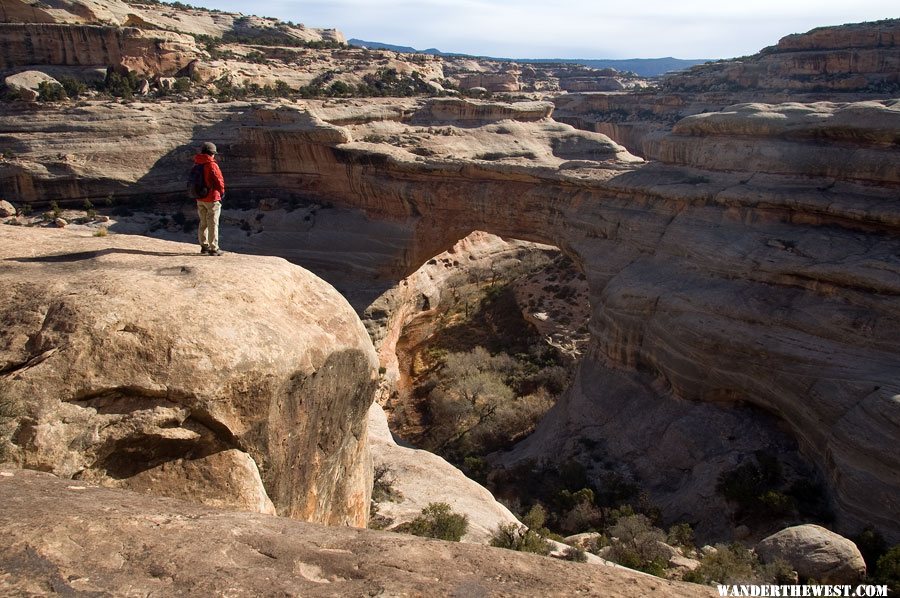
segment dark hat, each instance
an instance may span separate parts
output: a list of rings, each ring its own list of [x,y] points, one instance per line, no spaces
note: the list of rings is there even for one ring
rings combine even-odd
[[[208,142],[204,142],[201,147],[201,152],[207,154],[213,155],[217,154],[217,149],[214,143]]]

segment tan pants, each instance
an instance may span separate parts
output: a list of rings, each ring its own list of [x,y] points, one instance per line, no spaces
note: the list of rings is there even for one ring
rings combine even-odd
[[[221,202],[217,201],[213,202],[207,202],[197,201],[198,212],[199,216],[198,237],[199,242],[202,247],[215,251],[219,250],[219,218],[221,210]]]

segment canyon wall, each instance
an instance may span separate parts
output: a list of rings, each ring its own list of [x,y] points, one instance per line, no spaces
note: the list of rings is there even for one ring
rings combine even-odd
[[[305,199],[364,211],[367,218],[384,220],[409,234],[384,262],[369,265],[369,275],[396,282],[473,230],[554,245],[566,252],[585,273],[590,288],[592,340],[573,387],[530,440],[508,459],[572,454],[580,437],[605,439],[610,457],[628,459],[670,516],[697,514],[721,500],[714,489],[717,477],[759,448],[789,449],[793,442],[815,465],[835,502],[839,528],[851,531],[871,522],[893,538],[900,534],[900,464],[895,448],[900,432],[900,345],[899,204],[890,170],[849,159],[831,171],[798,176],[799,166],[822,150],[822,137],[804,124],[782,144],[782,130],[755,124],[796,109],[824,123],[823,138],[837,135],[863,155],[885,156],[879,164],[896,163],[894,114],[899,108],[889,101],[830,109],[820,118],[821,107],[738,107],[719,117],[685,122],[665,140],[674,164],[643,163],[601,135],[576,130],[547,118],[533,120],[534,105],[519,122],[513,109],[474,105],[404,101],[400,110],[377,109],[351,101],[261,108],[239,103],[220,105],[97,106],[5,114],[0,121],[18,156],[0,164],[0,180],[13,182],[11,200],[26,201],[115,192],[122,202],[138,194],[178,195],[191,148],[207,138],[219,144],[231,198],[262,197],[278,189]],[[765,154],[739,171],[717,131],[750,130]],[[138,141],[113,133],[113,122],[128,122],[134,116]],[[704,136],[720,146],[719,157],[697,152]],[[139,144],[141,153],[118,151],[108,170],[97,169],[116,149]],[[426,126],[439,113],[444,130]],[[463,126],[451,125],[454,108]],[[777,433],[781,421],[789,435]]]
[[[792,103],[815,104],[819,102],[845,103],[881,100],[899,95],[900,85],[900,18],[875,22],[818,28],[806,33],[787,36],[776,45],[751,56],[709,63],[666,76],[657,89],[625,94],[581,93],[561,95],[554,98],[556,119],[583,129],[606,134],[640,156],[662,160],[657,144],[681,118],[721,110],[729,106],[745,103]]]
[[[201,52],[196,45],[193,37],[167,31],[145,31],[140,29],[82,25],[0,23],[0,70],[34,65],[77,66],[118,66],[146,75],[173,75],[201,56]]]

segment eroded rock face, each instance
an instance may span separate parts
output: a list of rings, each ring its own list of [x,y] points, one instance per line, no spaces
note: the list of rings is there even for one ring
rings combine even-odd
[[[785,529],[763,539],[756,547],[756,552],[764,562],[772,562],[778,559],[786,561],[796,571],[802,581],[812,579],[819,583],[832,584],[856,584],[866,575],[866,564],[856,545],[850,540],[817,525],[801,525]]]
[[[134,28],[120,28],[85,25],[75,26],[56,24],[34,24],[0,23],[0,68],[6,69],[38,64],[77,66],[94,65],[119,66],[144,74],[158,74],[171,75],[187,67],[190,62],[198,58],[201,53],[192,37],[168,31],[145,31]]]
[[[372,467],[366,449],[366,413],[373,398],[376,357],[365,330],[345,300],[326,283],[280,259],[228,255],[221,259],[204,258],[196,247],[125,235],[94,238],[87,233],[7,227],[0,239],[3,267],[0,271],[0,365],[5,403],[14,406],[14,417],[4,419],[4,449],[14,463],[62,476],[263,512],[277,511],[279,515],[322,523],[364,526],[367,520]]]
[[[797,109],[816,112],[821,102],[824,113],[834,109],[826,103],[878,101],[896,97],[900,87],[897,65],[900,60],[900,47],[897,43],[900,20],[892,19],[877,22],[818,28],[807,33],[784,37],[777,46],[764,49],[753,56],[701,65],[666,77],[656,93],[571,93],[554,98],[556,119],[580,128],[608,135],[634,153],[643,157],[666,160],[657,145],[675,123],[686,117],[721,111],[731,106],[750,103],[779,104],[813,104]],[[731,148],[719,145],[710,155],[737,156]],[[823,159],[833,164],[843,162],[823,151]],[[796,114],[787,118],[792,126],[799,124]],[[763,152],[757,138],[753,143]],[[792,110],[785,107],[783,117]]]
[[[12,199],[103,196],[111,189],[105,162],[130,192],[180,193],[180,175],[193,147],[209,137],[223,150],[231,197],[288,188],[310,200],[364,211],[369,219],[383,219],[400,231],[386,261],[368,264],[360,280],[403,278],[474,230],[558,246],[584,270],[590,291],[592,338],[574,386],[516,457],[572,454],[581,436],[607,438],[611,457],[632,459],[641,483],[658,496],[672,519],[721,511],[715,480],[760,447],[796,447],[812,461],[835,500],[840,524],[849,530],[873,522],[889,534],[900,534],[897,439],[900,429],[898,342],[900,334],[898,247],[899,209],[893,183],[854,166],[844,180],[763,172],[708,169],[639,161],[605,137],[556,123],[534,103],[521,108],[403,101],[393,111],[380,103],[312,103],[275,109],[238,104],[203,106],[85,108],[50,114],[11,113],[0,120],[20,157],[0,166],[0,179],[11,181]],[[841,126],[858,149],[891,152],[881,140],[896,135],[891,119],[880,132],[851,118]],[[796,110],[818,119],[818,106],[733,110],[731,128],[753,128],[753,121]],[[148,150],[136,157],[120,150],[126,142],[117,127],[133,118],[156,128],[135,128]],[[790,140],[790,164],[814,161],[824,141],[801,135]],[[894,109],[886,102],[840,107],[842,116]],[[781,148],[765,127],[756,127],[759,137],[741,142]],[[688,143],[697,143],[710,129],[689,124]],[[740,413],[741,405],[753,405],[758,415]],[[789,434],[773,431],[780,420]],[[375,238],[367,246],[383,251]]]
[[[785,37],[776,45],[748,58],[701,65],[669,78],[668,86],[682,90],[716,90],[763,89],[803,91],[853,91],[869,89],[896,90],[900,77],[896,66],[900,57],[900,18],[880,21],[814,29],[804,34],[796,34]]]
[[[315,596],[425,595],[571,595],[626,597],[661,596],[714,596],[712,588],[663,580],[617,567],[589,566],[495,548],[430,540],[407,535],[322,526],[263,515],[222,511],[181,501],[87,486],[33,471],[2,469],[0,473],[0,526],[5,536],[0,551],[0,592],[11,595],[83,592],[117,596],[136,592],[144,594],[258,596],[262,595]]]

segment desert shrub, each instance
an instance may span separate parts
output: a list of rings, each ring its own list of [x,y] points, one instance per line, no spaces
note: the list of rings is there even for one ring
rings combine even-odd
[[[133,71],[128,71],[124,76],[112,70],[107,73],[106,78],[99,90],[107,93],[115,97],[128,98],[132,98],[134,94],[140,87],[140,77]]]
[[[667,566],[668,555],[665,549],[661,544],[666,537],[663,531],[653,526],[646,516],[640,514],[621,518],[609,531],[613,538],[610,545],[609,559],[621,565],[656,575],[661,575]]]
[[[700,568],[685,574],[684,580],[696,583],[713,584],[743,584],[766,583],[774,580],[769,575],[783,575],[785,565],[778,563],[773,567],[763,568],[754,554],[744,547],[737,543],[729,545],[722,544],[715,546],[716,550],[702,556]]]
[[[517,551],[534,553],[543,555],[547,555],[552,551],[552,547],[550,543],[536,532],[516,523],[512,522],[507,524],[501,524],[490,540],[490,545],[496,547],[504,548]]]
[[[477,456],[468,456],[464,458],[461,468],[466,476],[482,484],[486,483],[488,475],[490,472],[490,467],[483,457]]]
[[[108,229],[105,227],[101,227],[96,230],[93,234],[94,237],[104,237],[108,236]]]
[[[48,81],[41,81],[38,86],[38,100],[43,101],[59,101],[67,99],[67,96],[63,86],[57,83]]]
[[[76,99],[87,92],[87,85],[81,81],[70,77],[61,77],[59,81],[67,97],[72,99]]]
[[[187,93],[191,88],[192,83],[189,77],[177,77],[172,86],[172,91],[176,93]]]
[[[394,501],[400,500],[403,496],[401,492],[393,486],[396,482],[391,466],[384,464],[379,464],[374,467],[372,500],[375,502]]]
[[[873,577],[876,583],[888,585],[890,595],[900,595],[900,545],[895,545],[878,559],[874,575]]]
[[[446,503],[431,503],[421,510],[421,514],[411,521],[395,528],[396,531],[414,535],[450,541],[460,541],[468,529],[468,516],[453,512],[451,506]]]
[[[864,559],[867,566],[867,570],[871,573],[876,570],[878,561],[887,551],[887,544],[882,534],[872,527],[870,525],[852,539],[857,546]]]
[[[695,547],[694,540],[694,532],[689,523],[678,523],[670,527],[667,536],[666,543],[675,546],[691,549]]]
[[[766,518],[779,517],[793,512],[794,506],[793,500],[779,489],[783,481],[781,467],[777,458],[759,450],[755,455],[755,460],[746,462],[731,470],[723,473],[719,476],[716,488],[726,499],[735,503],[741,515]]]
[[[243,58],[248,62],[258,64],[264,64],[268,62],[267,56],[263,53],[258,51],[252,51]]]
[[[587,562],[588,558],[586,552],[580,548],[571,546],[566,548],[558,558],[565,560],[582,563]]]

